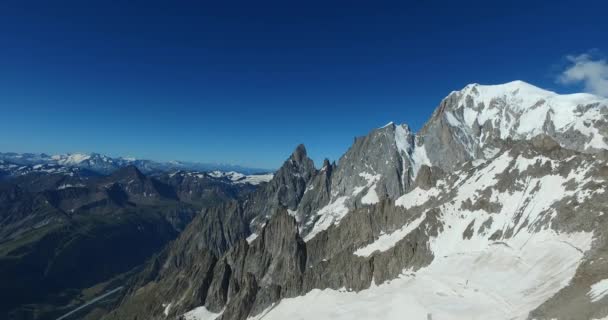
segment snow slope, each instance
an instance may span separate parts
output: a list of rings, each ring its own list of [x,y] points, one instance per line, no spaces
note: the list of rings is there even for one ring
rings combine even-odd
[[[218,313],[214,313],[209,311],[203,306],[194,309],[184,314],[184,319],[187,320],[213,320],[221,316],[222,312]]]
[[[339,320],[374,319],[398,320],[407,319],[464,319],[526,319],[528,312],[550,297],[569,281],[574,273],[583,253],[561,241],[573,241],[569,236],[539,235],[539,241],[529,241],[523,248],[514,248],[500,244],[495,244],[479,251],[453,254],[436,258],[431,265],[415,272],[405,270],[402,276],[392,281],[358,292],[349,292],[345,290],[313,290],[304,296],[283,300],[263,313],[250,319],[278,320],[289,319]]]

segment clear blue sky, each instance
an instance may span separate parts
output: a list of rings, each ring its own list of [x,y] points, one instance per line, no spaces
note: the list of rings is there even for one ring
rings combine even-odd
[[[224,162],[266,168],[277,168],[298,143],[304,143],[318,166],[325,156],[335,160],[351,145],[353,138],[391,121],[408,124],[418,130],[445,95],[472,82],[491,84],[519,79],[563,93],[582,89],[582,85],[564,87],[555,81],[567,62],[566,55],[608,53],[608,8],[604,1],[443,1],[163,1],[0,1],[0,151],[55,153],[81,151],[163,160],[174,159],[207,162]]]

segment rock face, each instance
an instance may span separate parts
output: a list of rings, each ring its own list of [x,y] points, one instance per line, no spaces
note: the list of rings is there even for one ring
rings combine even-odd
[[[104,319],[307,319],[401,319],[404,313],[415,319],[594,319],[608,316],[608,275],[606,265],[608,219],[604,214],[608,209],[605,193],[608,186],[608,164],[605,159],[607,100],[588,95],[558,95],[518,81],[498,86],[470,85],[447,96],[421,131],[415,134],[405,125],[389,124],[357,139],[336,165],[326,160],[318,171],[300,145],[270,182],[242,200],[224,204],[203,212],[135,281],[118,306]]]
[[[237,297],[244,304],[256,293],[241,290],[241,288],[257,287],[259,283],[274,283],[274,273],[283,270],[293,271],[292,266],[301,264],[300,258],[295,258],[294,262],[273,263],[282,249],[286,250],[295,244],[302,243],[301,239],[284,248],[282,242],[275,243],[271,241],[269,234],[274,235],[282,232],[291,235],[295,241],[298,232],[293,218],[286,213],[287,208],[295,208],[302,198],[309,182],[322,173],[317,172],[312,161],[307,155],[305,146],[299,145],[270,182],[261,186],[254,192],[240,200],[227,202],[205,209],[197,215],[176,241],[158,257],[161,268],[152,268],[150,273],[139,278],[152,281],[134,281],[132,285],[137,297],[126,296],[120,308],[106,317],[110,319],[127,319],[140,317],[151,319],[164,317],[164,306],[171,305],[167,314],[179,315],[200,305],[205,305],[209,296],[209,307],[215,309],[226,304],[230,297]],[[248,315],[242,310],[227,310],[228,314]],[[245,260],[248,251],[254,252],[269,251],[266,255],[256,253]],[[257,268],[257,264],[267,261],[268,265],[255,272],[252,268]],[[269,267],[272,271],[268,278],[260,277]],[[250,247],[246,240],[247,236],[249,241],[254,241]],[[223,280],[228,281],[231,285],[227,287]],[[283,230],[291,224],[291,230]],[[206,275],[202,278],[195,276],[202,274]],[[254,271],[254,277],[247,275]]]
[[[305,147],[300,144],[279,170],[275,174],[272,180],[244,202],[245,210],[245,214],[248,219],[256,220],[252,226],[255,230],[265,223],[265,220],[272,216],[278,208],[286,208],[292,210],[296,209],[306,190],[308,182],[317,174],[313,161],[308,157]]]

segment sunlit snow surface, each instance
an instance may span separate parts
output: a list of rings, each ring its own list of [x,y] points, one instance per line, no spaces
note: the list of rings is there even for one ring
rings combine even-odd
[[[422,165],[426,165],[430,166],[432,165],[427,155],[425,145],[410,144],[408,138],[411,133],[408,127],[404,125],[397,125],[395,128],[395,142],[398,150],[401,154],[404,161],[409,160],[412,170],[412,175],[414,178]],[[405,177],[402,176],[403,183],[405,183]],[[404,169],[404,174],[406,174]]]
[[[399,241],[409,234],[412,231],[416,229],[425,218],[425,215],[421,215],[421,216],[397,230],[391,233],[387,234],[382,234],[377,240],[370,244],[366,246],[355,251],[355,255],[362,256],[370,256],[373,252],[378,251],[386,251],[391,248]]]
[[[343,217],[348,213],[348,209],[345,204],[345,202],[349,198],[346,196],[342,196],[335,199],[317,212],[317,215],[320,216],[319,220],[315,223],[314,228],[304,239],[306,241],[310,240],[320,232],[328,228],[335,223],[338,224]]]
[[[214,313],[209,311],[203,306],[194,309],[190,311],[185,314],[184,315],[185,320],[213,320],[221,316],[222,312],[218,313]]]
[[[576,130],[588,137],[589,141],[585,142],[584,148],[608,149],[608,144],[603,140],[603,136],[594,125],[595,122],[605,118],[601,110],[608,108],[608,99],[584,93],[562,95],[536,87],[521,81],[514,81],[505,84],[497,85],[481,85],[475,84],[469,85],[461,91],[462,95],[459,105],[466,105],[466,99],[472,99],[474,108],[467,107],[463,109],[462,119],[458,119],[453,112],[446,112],[445,117],[449,124],[455,127],[467,128],[473,128],[475,123],[482,125],[488,121],[492,123],[493,128],[497,129],[501,138],[528,139],[541,133],[545,133],[544,124],[545,119],[550,119],[555,131],[564,133],[570,129]],[[476,109],[481,104],[485,105],[481,110]],[[585,109],[578,106],[593,106]],[[492,100],[496,103],[492,106]]]
[[[348,212],[348,208],[346,202],[353,197],[358,195],[365,190],[368,190],[361,198],[361,202],[364,204],[374,204],[380,201],[376,189],[377,183],[381,180],[381,175],[377,174],[372,174],[368,172],[363,172],[358,175],[365,179],[366,183],[363,185],[355,187],[350,195],[337,197],[331,200],[329,204],[320,209],[315,213],[319,218],[315,223],[313,228],[306,236],[303,240],[307,241],[313,238],[320,232],[335,224],[339,224],[341,220]],[[313,223],[312,219],[307,223]]]
[[[600,300],[607,295],[608,295],[608,279],[604,279],[596,283],[591,286],[591,290],[589,291],[588,296],[591,298],[592,302],[596,302]]]
[[[363,204],[373,204],[379,202],[379,198],[376,192],[376,184],[380,179],[382,175],[374,175],[364,172],[359,174],[359,175],[367,180],[367,185],[361,188],[369,188],[367,193],[360,199]],[[353,196],[354,195],[363,189],[353,192]]]
[[[250,319],[278,320],[287,319],[342,319],[346,320],[361,319],[485,319],[525,319],[528,313],[567,284],[573,275],[583,254],[575,248],[561,241],[568,241],[586,243],[588,236],[584,234],[569,236],[543,232],[520,248],[496,243],[480,251],[455,253],[438,257],[427,267],[414,272],[406,272],[397,279],[356,293],[343,290],[314,290],[301,297],[286,299],[264,313]]]
[[[257,185],[264,182],[268,182],[273,179],[274,174],[270,173],[266,174],[262,174],[246,175],[238,172],[232,171],[227,172],[219,171],[213,171],[208,173],[208,175],[214,178],[225,178],[235,183],[241,184],[248,183],[253,185]]]

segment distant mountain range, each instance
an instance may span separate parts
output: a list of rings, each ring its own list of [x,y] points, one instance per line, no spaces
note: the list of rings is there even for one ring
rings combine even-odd
[[[267,173],[271,170],[266,169],[246,167],[228,164],[203,163],[176,161],[162,162],[140,159],[120,157],[116,158],[96,153],[71,153],[55,155],[50,155],[43,153],[23,153],[5,152],[0,154],[0,164],[6,163],[23,166],[32,166],[41,165],[50,166],[45,169],[50,169],[62,167],[86,169],[97,173],[106,175],[111,173],[117,169],[132,165],[136,167],[141,171],[146,174],[155,172],[183,170],[194,171],[232,171],[244,174]]]

